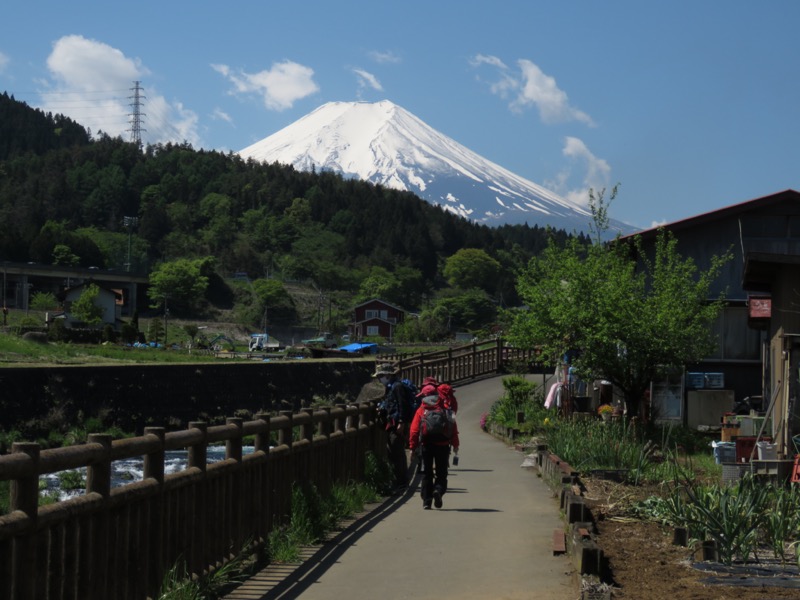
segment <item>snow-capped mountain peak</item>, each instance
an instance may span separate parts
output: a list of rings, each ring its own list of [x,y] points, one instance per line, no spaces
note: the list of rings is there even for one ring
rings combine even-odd
[[[564,198],[493,163],[432,128],[412,114],[388,100],[374,103],[358,102],[331,102],[320,107],[276,133],[240,151],[242,157],[270,163],[275,162],[292,165],[299,170],[328,170],[400,190],[408,191],[457,215],[489,225],[524,223],[551,226],[569,231],[586,231],[592,218],[588,209]]]

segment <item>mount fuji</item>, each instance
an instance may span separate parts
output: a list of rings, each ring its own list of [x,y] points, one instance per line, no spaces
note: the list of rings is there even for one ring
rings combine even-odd
[[[326,170],[415,194],[421,198],[454,214],[486,225],[521,224],[548,226],[569,231],[587,231],[592,220],[589,209],[568,200],[491,162],[429,126],[409,112],[388,100],[375,103],[353,102],[333,102],[325,104],[276,133],[239,151],[241,158],[271,163],[275,162],[294,166],[298,170]],[[619,222],[611,222],[611,231],[631,231],[631,227]]]

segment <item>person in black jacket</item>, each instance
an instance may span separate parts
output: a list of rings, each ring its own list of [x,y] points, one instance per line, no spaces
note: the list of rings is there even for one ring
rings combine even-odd
[[[385,429],[387,433],[387,453],[390,461],[393,466],[396,480],[396,493],[408,487],[408,466],[406,454],[406,448],[410,422],[413,416],[413,399],[403,383],[398,379],[398,371],[393,365],[385,364],[377,367],[376,372],[372,375],[385,386],[385,393],[384,398],[380,405],[385,417]]]

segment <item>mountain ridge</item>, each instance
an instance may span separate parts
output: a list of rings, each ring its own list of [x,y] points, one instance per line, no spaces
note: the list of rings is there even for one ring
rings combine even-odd
[[[487,225],[522,224],[549,226],[568,231],[588,231],[592,218],[588,208],[577,204],[486,159],[426,124],[416,116],[388,100],[377,102],[328,102],[275,133],[241,150],[239,154],[243,159],[289,164],[301,171],[328,170],[395,189],[412,192],[421,198],[454,214]],[[612,233],[632,230],[630,226],[614,220],[611,225]]]

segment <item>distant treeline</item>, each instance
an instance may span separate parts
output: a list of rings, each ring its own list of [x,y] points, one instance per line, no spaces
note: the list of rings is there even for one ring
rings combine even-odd
[[[511,302],[515,297],[515,271],[544,248],[550,235],[564,241],[568,233],[528,225],[484,226],[459,218],[412,195],[325,172],[300,172],[289,166],[243,161],[238,155],[194,149],[186,143],[142,147],[101,133],[94,135],[70,119],[33,109],[6,93],[0,95],[0,259],[20,262],[55,263],[123,269],[130,253],[133,270],[147,272],[160,261],[213,256],[218,273],[223,277],[246,272],[251,279],[277,274],[286,279],[311,279],[323,290],[356,290],[376,267],[409,280],[426,280],[430,289],[447,287],[442,273],[445,260],[462,248],[481,248],[502,266],[492,296]]]

